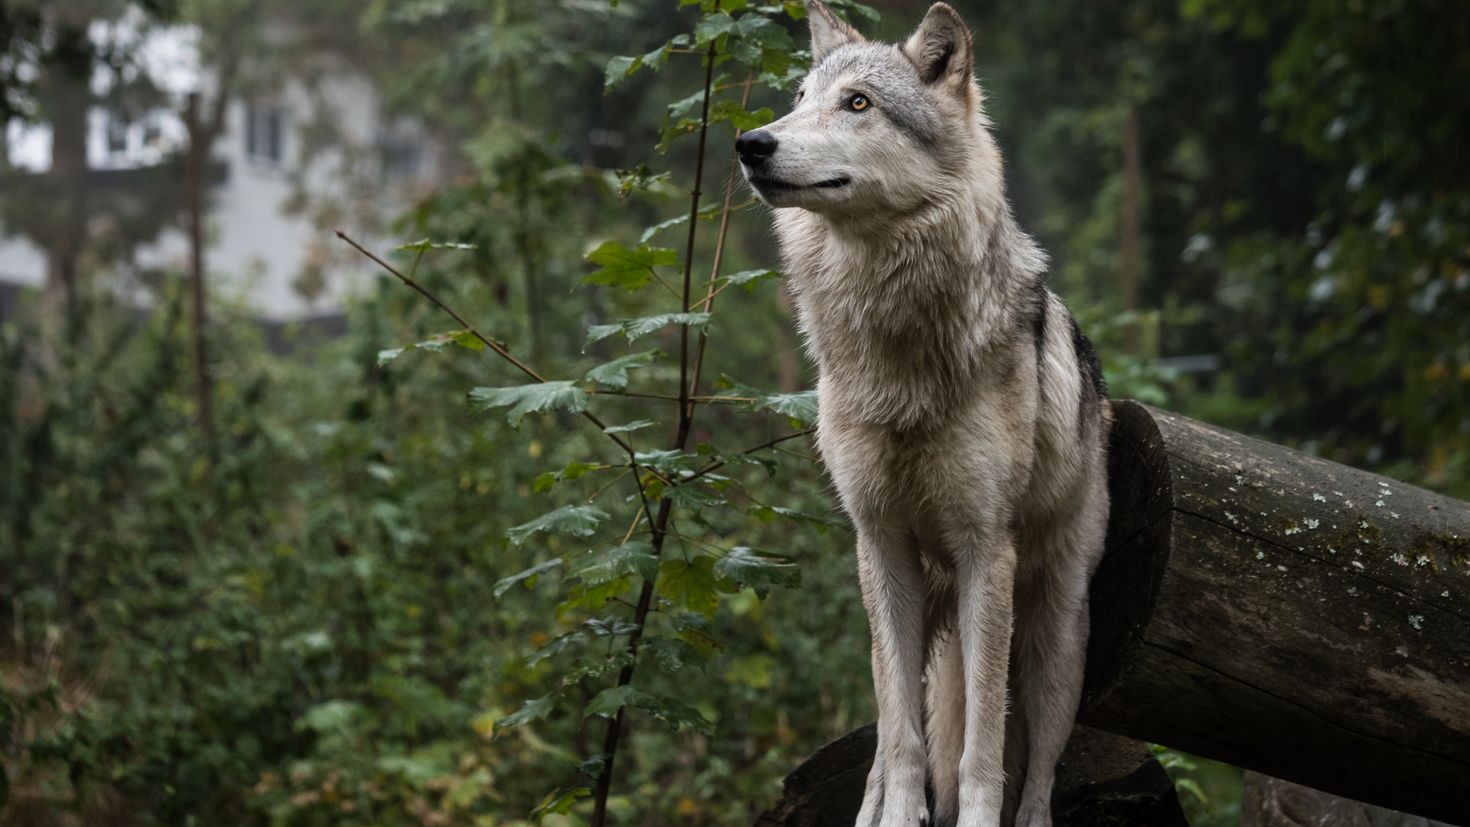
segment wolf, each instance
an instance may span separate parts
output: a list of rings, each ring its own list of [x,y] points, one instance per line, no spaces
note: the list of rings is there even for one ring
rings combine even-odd
[[[787,116],[737,138],[737,154],[747,183],[772,212],[802,338],[819,369],[817,447],[856,531],[857,568],[872,638],[872,668],[878,713],[876,751],[856,827],[1048,825],[1055,770],[1079,705],[1088,627],[1088,583],[1103,551],[1107,520],[1106,447],[1111,415],[1099,359],[1060,298],[1046,287],[1046,257],[1015,220],[1006,196],[1000,157],[973,73],[973,34],[952,7],[936,2],[908,40],[897,45],[868,42],[819,0],[807,0],[813,63]]]

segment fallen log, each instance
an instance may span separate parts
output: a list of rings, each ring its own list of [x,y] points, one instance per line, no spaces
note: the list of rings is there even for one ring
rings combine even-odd
[[[1239,827],[1319,827],[1326,824],[1335,827],[1455,827],[1446,823],[1406,814],[1332,795],[1300,785],[1248,771],[1244,774]]]
[[[1171,780],[1146,745],[1123,737],[1079,726],[1075,728],[1059,766],[1053,801],[1054,827],[1188,827]],[[852,827],[858,813],[876,742],[875,726],[870,724],[840,737],[817,751],[785,779],[782,800],[758,819],[754,827]]]
[[[1328,792],[1448,822],[1470,823],[1470,504],[1131,402],[1117,402],[1111,445],[1112,514],[1107,551],[1092,584],[1092,625],[1082,723],[1231,763]]]

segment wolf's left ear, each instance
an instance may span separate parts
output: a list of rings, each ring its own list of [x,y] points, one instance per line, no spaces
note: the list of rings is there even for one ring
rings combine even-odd
[[[832,51],[845,44],[865,42],[863,36],[842,20],[821,0],[806,0],[806,9],[811,33],[813,64],[818,64]]]
[[[923,82],[931,84],[941,81],[957,88],[971,79],[973,68],[973,35],[958,13],[946,3],[936,2],[931,7],[923,21],[903,45],[903,52],[915,65]]]

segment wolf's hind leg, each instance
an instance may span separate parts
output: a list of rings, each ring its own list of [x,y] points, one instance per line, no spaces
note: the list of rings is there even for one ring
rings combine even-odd
[[[911,537],[883,526],[859,525],[858,542],[859,578],[872,634],[872,667],[878,712],[876,753],[856,827],[919,827],[928,821],[925,791],[925,749],[923,731],[923,630],[924,584],[919,555]]]
[[[963,659],[958,636],[953,630],[938,637],[931,644],[926,693],[926,736],[931,783],[934,795],[934,827],[955,827],[958,820],[959,798],[959,766],[964,746],[964,709],[965,693]]]
[[[1083,683],[1088,625],[1088,588],[1091,567],[1087,561],[1095,560],[1103,540],[1100,529],[1079,518],[1045,533],[1026,553],[1040,556],[1042,562],[1017,589],[1016,624],[1016,646],[1017,686],[1028,727],[1028,750],[1026,776],[1016,821],[1017,827],[1051,827],[1050,803],[1057,763],[1070,736],[1077,712]]]

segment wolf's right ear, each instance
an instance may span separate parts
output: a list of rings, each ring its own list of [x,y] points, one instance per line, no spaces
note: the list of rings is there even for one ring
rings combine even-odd
[[[864,42],[863,36],[842,20],[821,0],[806,0],[806,9],[811,33],[813,65],[820,63],[829,53],[843,45]]]
[[[957,89],[970,81],[973,70],[973,35],[959,14],[945,2],[935,2],[918,28],[903,45],[902,50],[914,64],[924,82],[930,84],[943,81]]]

